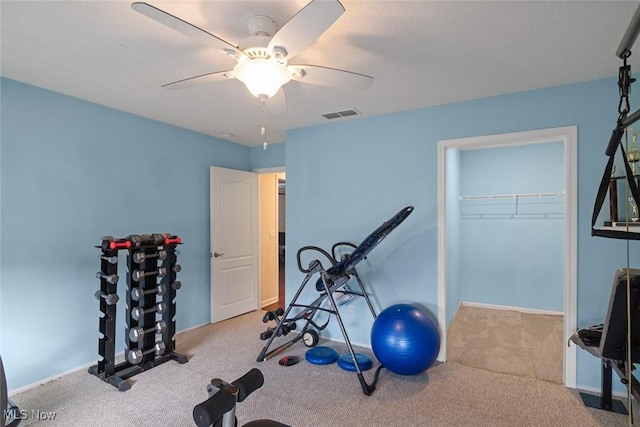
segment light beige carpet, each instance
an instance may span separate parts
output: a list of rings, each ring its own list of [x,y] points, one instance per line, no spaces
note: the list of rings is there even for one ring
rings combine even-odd
[[[532,314],[516,311],[461,305],[453,319],[447,332],[447,357],[448,361],[500,373],[504,373],[562,383],[563,349],[563,315]]]
[[[306,347],[300,342],[290,348],[286,354],[301,356],[302,362],[290,367],[279,366],[275,359],[259,363],[255,360],[263,344],[257,337],[265,327],[261,320],[264,313],[258,311],[213,325],[202,327],[177,335],[177,350],[190,358],[184,366],[171,361],[130,378],[133,385],[129,391],[122,392],[82,370],[14,396],[14,401],[28,414],[23,426],[50,427],[123,427],[193,426],[192,407],[207,398],[206,387],[212,377],[234,380],[256,366],[264,373],[265,385],[238,405],[237,414],[240,426],[258,418],[271,418],[295,427],[424,427],[578,427],[627,426],[626,416],[585,408],[576,393],[557,383],[532,378],[492,372],[455,363],[436,364],[423,374],[412,376],[399,376],[383,370],[376,390],[371,397],[363,394],[355,374],[341,369],[335,364],[322,366],[310,364],[303,360]],[[55,420],[39,421],[31,416],[33,410],[55,413]],[[341,352],[345,345],[324,342]],[[366,371],[365,376],[369,382],[374,372]],[[369,349],[356,350],[371,354]]]

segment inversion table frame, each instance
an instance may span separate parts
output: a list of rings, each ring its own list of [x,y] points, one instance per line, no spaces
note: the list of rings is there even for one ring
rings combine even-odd
[[[640,363],[640,269],[631,269],[621,268],[615,272],[609,304],[604,325],[596,325],[578,330],[571,336],[570,340],[594,356],[602,359],[602,374],[601,397],[580,393],[585,405],[596,408],[624,414],[628,413],[622,402],[612,399],[612,369],[616,372],[625,386],[631,388],[631,393],[636,401],[640,401],[640,384],[631,373],[633,363]],[[631,339],[631,357],[632,363],[627,363],[628,358],[627,335],[627,278],[629,280]]]
[[[347,242],[339,242],[333,245],[331,254],[316,246],[306,246],[299,249],[297,253],[297,260],[298,268],[306,275],[286,310],[280,319],[276,319],[277,325],[257,358],[258,362],[265,361],[280,353],[301,339],[312,325],[316,330],[322,330],[327,327],[332,315],[335,315],[352,359],[363,391],[367,395],[371,395],[375,388],[379,373],[383,366],[379,366],[375,374],[372,384],[367,384],[364,378],[338,309],[338,305],[333,294],[339,293],[364,297],[374,319],[377,315],[355,267],[361,261],[392,231],[407,218],[414,208],[409,206],[404,208],[374,231],[357,246]],[[317,272],[320,276],[316,282],[316,290],[321,293],[314,301],[307,305],[298,303],[298,298],[310,280]],[[332,267],[326,268],[318,258],[311,261],[306,269],[301,265],[301,254],[307,251],[314,251],[323,255],[330,263]],[[272,350],[268,351],[275,338],[296,329],[296,322],[304,321],[301,331],[288,341]],[[355,291],[339,289],[353,277],[357,280],[359,290]],[[336,249],[342,246],[354,247],[354,251],[337,260]],[[329,317],[325,324],[319,325],[314,321],[314,317],[319,312],[329,313]],[[330,308],[324,308],[320,306],[325,300],[329,300]],[[296,313],[291,315],[292,309],[301,309]]]

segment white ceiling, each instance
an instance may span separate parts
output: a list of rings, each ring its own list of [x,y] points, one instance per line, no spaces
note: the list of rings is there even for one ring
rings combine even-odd
[[[639,3],[632,1],[383,1],[340,0],[347,11],[315,42],[289,63],[311,64],[347,70],[375,77],[374,85],[363,91],[328,88],[292,81],[284,86],[288,104],[287,115],[266,114],[268,142],[283,142],[285,130],[329,122],[321,114],[355,107],[364,117],[615,76],[622,61],[614,54]],[[161,85],[188,77],[232,69],[236,61],[132,10],[129,1],[0,1],[1,28],[1,76],[249,146],[263,144],[260,129],[262,121],[261,105],[237,79],[179,90],[162,89]],[[309,1],[146,1],[235,45],[248,34],[246,18],[258,14],[271,16],[281,26]],[[640,54],[631,56],[632,71],[639,71]],[[352,117],[333,120],[356,120]]]

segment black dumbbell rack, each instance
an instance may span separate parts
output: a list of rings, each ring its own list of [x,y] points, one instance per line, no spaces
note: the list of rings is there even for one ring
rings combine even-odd
[[[103,238],[101,246],[97,246],[101,251],[100,290],[103,295],[113,295],[117,293],[117,281],[109,280],[109,276],[118,274],[118,251],[127,250],[127,272],[125,350],[125,361],[117,364],[115,360],[116,318],[116,302],[98,296],[101,315],[99,322],[99,331],[102,336],[98,339],[98,352],[101,359],[87,371],[124,392],[130,388],[128,378],[170,360],[175,360],[182,364],[188,361],[187,357],[175,352],[175,334],[176,292],[182,285],[176,278],[181,267],[177,262],[177,247],[180,243],[180,238],[167,233],[147,235],[131,235],[124,239]],[[133,328],[141,327],[147,330],[153,328],[159,319],[167,325],[161,336],[154,331],[146,333],[136,342],[131,339],[130,332]],[[144,354],[140,363],[131,363],[128,359],[129,352],[139,350]],[[156,343],[164,346],[164,352],[158,354],[153,350]],[[131,291],[138,287],[142,294],[138,299],[134,298]],[[144,309],[143,315],[135,318],[133,312],[138,309]],[[161,296],[156,292],[159,285],[166,291]],[[158,312],[157,307],[160,303],[165,305],[162,314]],[[159,268],[166,269],[166,274],[159,276]],[[158,256],[161,250],[167,253],[161,260]],[[140,278],[140,272],[144,272],[144,277]]]

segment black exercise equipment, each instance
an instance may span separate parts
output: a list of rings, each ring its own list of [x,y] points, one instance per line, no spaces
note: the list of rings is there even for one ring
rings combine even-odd
[[[130,340],[134,342],[138,342],[146,334],[153,332],[156,334],[162,334],[166,330],[167,326],[164,321],[157,321],[154,326],[148,329],[144,329],[143,327],[136,327],[131,329],[129,333]]]
[[[279,361],[279,365],[284,366],[292,366],[296,364],[300,361],[299,357],[295,356],[283,356]]]
[[[100,271],[96,273],[96,278],[105,280],[106,281],[111,284],[114,284],[118,282],[119,278],[120,277],[116,274],[106,274]],[[106,259],[109,263],[114,264],[118,263],[117,262],[117,257],[114,258],[116,258],[116,262],[114,262],[110,261],[115,257],[101,257],[102,259]]]
[[[194,421],[198,427],[234,427],[238,425],[237,419],[235,415],[237,402],[241,402],[245,399],[254,391],[260,388],[264,383],[264,378],[260,370],[253,368],[243,376],[232,383],[228,383],[220,379],[212,379],[210,384],[206,387],[210,397],[205,401],[197,405],[193,409],[193,417]],[[287,425],[271,420],[257,420],[244,424],[244,427],[288,427]]]
[[[147,254],[143,252],[136,252],[134,261],[138,263],[142,263],[147,259],[156,258],[160,260],[162,260],[166,259],[167,255],[167,251],[163,250],[161,250],[156,253],[148,254]]]
[[[274,320],[279,323],[284,312],[283,308],[279,308],[274,311],[267,311],[263,317],[263,323],[267,323]],[[289,322],[291,323],[284,324],[281,329],[277,331],[278,336],[282,335],[286,335],[290,332],[296,329],[297,326],[295,322]],[[268,327],[265,331],[260,334],[260,339],[264,341],[268,339],[276,332],[276,328]]]
[[[159,296],[163,295],[166,291],[166,284],[159,284],[153,289],[146,290],[142,290],[139,286],[131,289],[131,296],[134,300],[138,301],[146,295],[155,294],[159,295]]]
[[[616,52],[617,56],[623,60],[623,64],[619,69],[619,78],[618,82],[619,92],[618,119],[607,145],[605,153],[609,158],[602,176],[594,204],[591,224],[592,236],[629,240],[640,240],[640,232],[634,231],[630,225],[635,225],[627,218],[620,222],[617,217],[617,193],[610,208],[615,213],[609,221],[605,221],[604,226],[595,226],[608,191],[613,195],[617,177],[613,177],[615,154],[620,148],[625,177],[621,177],[627,185],[630,194],[629,198],[636,206],[640,206],[640,192],[638,188],[638,183],[629,164],[629,158],[625,150],[623,139],[626,129],[640,119],[640,109],[629,115],[630,111],[629,97],[631,86],[636,80],[632,75],[631,66],[626,62],[631,55],[631,49],[640,31],[640,4],[636,10]]]
[[[107,294],[102,291],[102,290],[98,290],[94,293],[94,297],[98,300],[102,298],[106,301],[107,305],[113,305],[117,303],[119,299],[119,298],[117,294]]]
[[[153,348],[143,351],[139,349],[130,350],[127,356],[127,360],[132,364],[138,364],[142,362],[144,356],[153,353],[158,356],[164,354],[166,347],[162,341],[159,341],[154,344]]]
[[[101,257],[101,259],[103,259],[109,262],[109,263],[116,264],[118,261],[118,257],[116,256],[111,256],[107,257]]]
[[[627,242],[627,268],[617,270],[615,276],[605,323],[578,330],[570,340],[601,360],[601,394],[600,398],[582,394],[583,400],[587,406],[628,414],[629,424],[633,424],[633,414],[631,400],[640,401],[640,387],[632,373],[634,363],[638,363],[640,322],[639,310],[640,288],[639,270],[629,268],[629,242]],[[608,158],[600,183],[594,203],[591,222],[592,236],[628,240],[640,240],[640,228],[633,213],[640,204],[640,181],[630,166],[631,162],[638,162],[637,153],[631,148],[629,153],[625,152],[625,146],[628,142],[629,127],[640,119],[640,110],[631,113],[629,97],[632,83],[636,81],[632,76],[631,66],[627,62],[631,54],[631,49],[640,33],[640,5],[638,5],[617,50],[616,54],[623,62],[619,69],[618,87],[619,91],[618,118],[607,145],[605,153]],[[612,399],[612,370],[616,371],[627,388],[629,412],[621,402]],[[618,218],[618,198],[617,183],[618,179],[625,183],[627,198],[624,202],[627,209],[627,218]],[[609,192],[609,221],[604,221],[604,226],[596,225],[607,194]],[[615,160],[618,149],[620,149],[624,171],[623,176],[615,176]],[[632,212],[627,208],[632,205]]]
[[[146,309],[141,307],[136,307],[131,310],[131,317],[136,320],[139,320],[147,314],[154,313],[163,314],[166,310],[166,304],[162,302],[158,302],[152,307]]]
[[[89,372],[123,392],[130,388],[128,378],[170,360],[175,360],[180,363],[187,363],[187,357],[175,352],[175,334],[176,292],[181,286],[180,281],[176,280],[178,251],[176,247],[179,237],[166,233],[150,234],[133,235],[117,239],[110,236],[103,237],[98,247],[101,251],[101,269],[98,275],[101,285],[96,295],[100,301],[100,309],[98,351],[100,358],[95,366],[89,367]],[[127,250],[127,273],[125,351],[128,359],[119,364],[115,363],[116,311],[117,280],[109,279],[118,276],[118,250]],[[156,335],[161,335],[161,340],[156,341]]]
[[[0,407],[3,412],[0,416],[0,427],[15,427],[21,422],[21,413],[19,409],[9,398],[7,389],[5,373],[1,356],[0,359]]]
[[[376,370],[372,384],[368,384],[365,380],[349,339],[338,309],[341,299],[359,296],[364,298],[374,319],[377,315],[355,267],[361,261],[389,234],[409,216],[414,208],[408,205],[377,228],[358,246],[348,242],[339,242],[333,245],[331,254],[317,246],[305,246],[297,251],[297,262],[299,270],[306,275],[301,285],[283,315],[277,319],[277,326],[262,333],[260,338],[268,340],[257,358],[258,362],[265,361],[280,353],[301,339],[312,342],[314,337],[309,331],[315,331],[315,343],[317,343],[317,332],[326,328],[333,314],[336,318],[350,354],[355,363],[356,372],[363,391],[368,396],[374,391],[382,365]],[[314,301],[307,305],[297,303],[298,299],[306,286],[317,272],[319,276],[314,287],[320,294]],[[275,338],[295,329],[296,321],[304,325],[293,338],[272,350],[268,351]],[[323,256],[331,265],[326,269],[319,259],[312,260],[307,269],[302,266],[301,255],[308,251],[313,251]],[[322,326],[313,320],[318,312],[330,314],[327,320]],[[342,256],[339,261],[335,251],[342,247],[354,248],[352,252]],[[359,289],[358,291],[351,291],[346,284],[351,278],[355,278]],[[326,300],[331,305],[327,308],[321,306]]]
[[[634,363],[640,363],[640,269],[629,269],[623,268],[616,271],[614,276],[609,304],[604,324],[595,325],[580,329],[570,337],[570,342],[574,343],[592,355],[602,360],[601,373],[602,381],[600,398],[581,392],[581,396],[586,406],[627,414],[627,410],[620,401],[612,399],[612,369],[616,372],[625,386],[630,387],[632,395],[636,400],[640,402],[640,385],[636,379],[631,373]],[[627,285],[629,285],[629,303],[630,317],[627,316]],[[631,333],[628,337],[628,318],[631,326]],[[628,339],[631,344],[631,349],[627,345]],[[631,358],[626,357],[630,352]]]
[[[138,282],[146,277],[154,276],[163,277],[166,275],[167,271],[168,270],[164,267],[160,267],[156,270],[149,271],[141,270],[136,270],[132,273],[132,277],[134,281]]]

